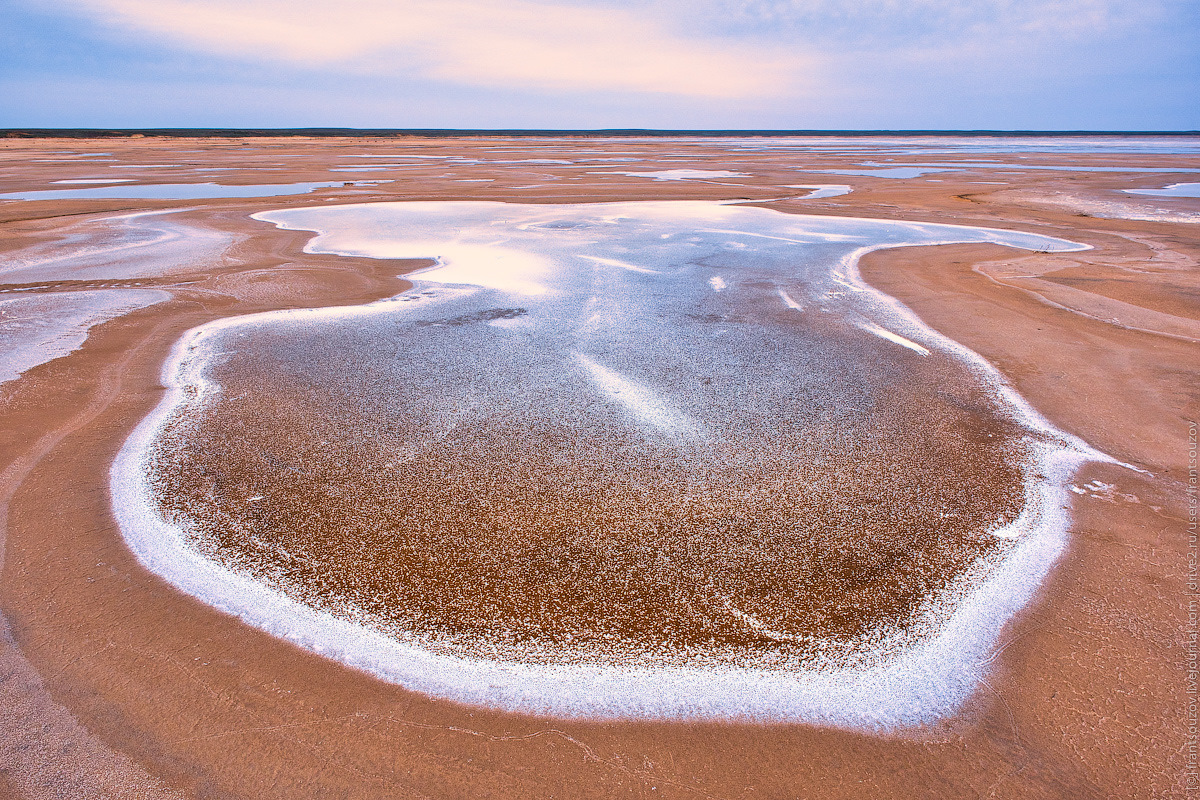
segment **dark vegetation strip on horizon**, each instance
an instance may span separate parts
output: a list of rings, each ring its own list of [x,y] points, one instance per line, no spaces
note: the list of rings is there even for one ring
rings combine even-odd
[[[152,128],[130,129],[56,128],[0,128],[0,138],[55,138],[100,139],[157,137],[204,138],[301,137],[431,138],[472,137],[807,137],[932,136],[1023,137],[1056,136],[1198,136],[1200,131],[1105,131],[1083,130],[756,130],[722,129],[696,130],[616,129],[368,129],[342,128],[265,128],[245,129],[223,128]]]

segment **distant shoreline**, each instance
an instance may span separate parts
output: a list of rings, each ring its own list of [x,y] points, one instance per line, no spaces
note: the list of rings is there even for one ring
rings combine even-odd
[[[367,129],[314,127],[303,128],[0,128],[0,138],[51,138],[96,139],[164,137],[173,138],[357,137],[376,138],[525,137],[575,137],[579,138],[650,137],[903,137],[952,136],[959,137],[1080,137],[1117,136],[1127,137],[1200,136],[1200,131],[966,130],[750,130],[724,129],[688,130],[642,129],[501,129],[377,128]]]

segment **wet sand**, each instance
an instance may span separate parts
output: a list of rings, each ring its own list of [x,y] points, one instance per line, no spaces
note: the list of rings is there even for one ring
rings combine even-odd
[[[1080,216],[1059,206],[1011,198],[1013,188],[1060,200],[1063,193],[1097,202],[1113,187],[1160,186],[1186,177],[1045,172],[1003,175],[1009,187],[973,183],[1000,179],[982,170],[905,180],[829,175],[856,188],[840,198],[772,203],[783,210],[1010,227],[1094,244],[1085,254],[1032,255],[984,244],[884,251],[863,260],[864,278],[910,305],[928,324],[988,358],[1054,424],[1152,475],[1097,464],[1080,474],[1071,547],[1035,602],[1005,632],[987,684],[960,716],[935,728],[882,737],[795,726],[557,721],[469,709],[402,691],[263,635],[167,587],[129,555],[109,511],[107,469],[130,431],[160,398],[159,367],[183,331],[214,318],[276,308],[359,303],[396,294],[395,266],[372,260],[302,254],[307,234],[279,232],[245,218],[250,211],[319,202],[325,197],[189,202],[185,219],[230,232],[237,241],[217,265],[138,283],[171,291],[174,299],[98,326],[79,350],[0,388],[3,395],[6,533],[0,601],[9,629],[4,640],[0,756],[8,789],[17,796],[296,797],[300,796],[1123,797],[1183,796],[1183,573],[1186,538],[1187,418],[1196,418],[1196,237],[1189,223]],[[461,165],[453,177],[415,170],[374,198],[598,200],[602,199],[778,197],[777,185],[817,182],[825,177],[780,168],[780,154],[733,155],[697,145],[684,164],[660,161],[601,169],[707,169],[751,173],[744,187],[571,174],[530,190],[542,166]],[[4,251],[51,239],[64,218],[172,205],[91,200],[0,205]],[[397,152],[392,142],[282,143],[305,162],[262,183],[321,179],[344,152]],[[212,163],[243,154],[201,143],[103,143],[131,163],[178,149],[210,150],[187,158]],[[30,164],[13,190],[42,188],[33,179],[89,177]],[[23,162],[70,143],[5,143],[4,154]],[[579,144],[653,158],[670,144]],[[1198,166],[1196,157],[1120,156],[1140,166]],[[418,143],[430,154],[477,151],[480,142]],[[1117,156],[1040,156],[1045,164],[1113,163]],[[855,168],[862,158],[824,155],[813,168]],[[58,275],[41,289],[100,287]],[[330,191],[330,196],[362,200],[362,187]],[[1184,214],[1189,201],[1156,201]],[[499,183],[449,184],[460,176]]]

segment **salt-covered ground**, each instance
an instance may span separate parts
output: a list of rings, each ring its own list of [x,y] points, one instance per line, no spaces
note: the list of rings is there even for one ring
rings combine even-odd
[[[116,290],[51,293],[32,293],[5,297],[0,295],[0,383],[13,380],[30,368],[71,353],[83,344],[91,327],[140,308],[169,299],[167,292],[152,290],[120,289]]]
[[[883,728],[949,714],[973,689],[999,628],[1031,595],[1065,543],[1064,482],[1095,451],[1050,427],[974,355],[942,338],[856,278],[859,256],[881,247],[987,241],[1043,252],[1071,252],[1083,246],[1044,236],[978,228],[807,216],[713,202],[661,202],[561,206],[461,202],[331,206],[258,213],[282,228],[319,231],[308,250],[381,259],[437,258],[409,292],[375,305],[224,320],[188,334],[165,373],[173,394],[130,441],[113,471],[118,518],[138,557],[174,584],[265,629],[424,692],[499,707],[569,715],[766,718]]]
[[[107,215],[64,223],[55,231],[55,235],[6,254],[0,261],[0,277],[7,283],[21,284],[57,281],[91,281],[162,276],[221,263],[223,253],[234,241],[234,236],[209,226],[190,224],[171,211],[143,211]]]

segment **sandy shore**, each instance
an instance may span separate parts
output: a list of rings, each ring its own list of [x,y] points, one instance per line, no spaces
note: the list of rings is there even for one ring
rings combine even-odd
[[[1196,418],[1200,312],[1196,224],[1175,220],[1198,212],[1197,201],[1156,201],[1113,191],[1189,180],[1187,174],[1066,172],[1013,168],[1000,177],[975,167],[904,180],[807,172],[803,169],[860,168],[860,153],[784,154],[665,142],[310,141],[230,142],[3,142],[4,191],[53,188],[48,181],[89,178],[112,162],[38,162],[53,151],[110,152],[122,163],[185,166],[119,170],[147,184],[207,180],[247,184],[325,180],[353,154],[417,153],[436,157],[393,171],[333,173],[396,181],[278,198],[191,201],[59,200],[0,204],[0,259],[54,239],[67,222],[87,226],[111,213],[179,207],[187,223],[227,231],[233,242],[220,258],[158,274],[76,281],[65,275],[4,282],[0,291],[156,286],[174,298],[95,327],[83,347],[0,387],[0,510],[4,524],[0,594],[0,793],[21,797],[972,797],[1073,798],[1184,796],[1187,420]],[[908,304],[931,326],[987,357],[1047,418],[1102,450],[1145,471],[1093,465],[1080,475],[1071,548],[1034,604],[1004,633],[987,685],[959,717],[933,729],[883,737],[790,726],[555,721],[470,709],[405,692],[266,636],[169,588],[128,553],[109,511],[108,468],[131,429],[160,399],[159,367],[181,333],[208,320],[267,309],[362,303],[401,291],[395,263],[303,254],[306,233],[283,233],[247,218],[252,211],[335,200],[476,199],[556,202],[677,198],[779,198],[787,185],[826,181],[855,187],[840,198],[771,201],[777,210],[1007,227],[1087,242],[1096,249],[1078,254],[1030,254],[982,244],[906,249],[873,253],[861,266],[868,282]],[[1058,154],[1021,156],[1026,165],[1200,167],[1200,157]],[[668,182],[611,173],[686,168],[740,172],[750,177]],[[646,160],[549,165],[519,159],[571,159],[571,147],[597,157]],[[979,155],[896,156],[898,163],[977,163]]]

